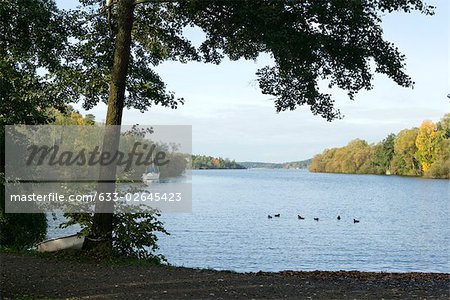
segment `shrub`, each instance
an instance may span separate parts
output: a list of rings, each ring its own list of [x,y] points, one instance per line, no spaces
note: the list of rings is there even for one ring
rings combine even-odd
[[[114,256],[143,259],[152,259],[160,262],[166,259],[161,255],[156,255],[155,252],[159,248],[157,244],[158,238],[157,233],[169,234],[164,228],[162,222],[158,220],[160,214],[157,210],[149,211],[149,208],[135,207],[130,210],[130,206],[126,208],[116,205],[116,211],[113,216],[113,239],[112,243]],[[92,225],[93,217],[93,213],[66,213],[64,215],[68,220],[59,226],[65,228],[72,225],[77,224],[81,226],[83,234],[87,235]]]
[[[38,242],[42,241],[45,237],[47,232],[47,219],[44,213],[21,214],[19,213],[10,214],[12,213],[5,213],[5,193],[4,178],[3,174],[0,174],[0,242],[0,246],[10,248],[21,250],[30,248],[31,247]],[[33,203],[28,204],[33,206]]]
[[[439,158],[438,160],[433,163],[429,169],[425,172],[425,176],[431,178],[435,178],[450,179],[450,158],[445,160],[443,158]]]

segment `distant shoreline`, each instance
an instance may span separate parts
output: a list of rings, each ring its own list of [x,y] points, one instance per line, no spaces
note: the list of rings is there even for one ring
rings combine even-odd
[[[347,175],[367,175],[372,176],[389,177],[412,178],[431,180],[450,180],[447,178],[436,178],[421,176],[404,175],[390,174],[382,174],[360,173],[353,173],[331,172],[323,172],[311,171],[307,168],[276,168],[262,167],[259,167],[255,168],[234,169],[224,168],[213,168],[207,169],[209,168],[199,169],[191,169],[194,170],[201,170],[199,171],[206,170],[237,170],[235,171],[242,170],[305,170],[309,172],[309,173],[324,174]]]
[[[322,172],[307,170],[311,173],[330,174],[350,175],[369,175],[373,176],[392,177],[411,178],[425,179],[430,180],[449,180],[450,178],[432,177],[420,176],[414,175],[410,175],[390,174],[384,174],[364,173],[353,173],[333,172],[326,172],[320,171]]]
[[[251,169],[255,168],[278,169],[306,169],[310,166],[312,159],[308,159],[300,161],[296,161],[280,163],[262,162],[254,162],[250,161],[238,162],[225,158],[211,156],[201,155],[192,155],[192,169]]]

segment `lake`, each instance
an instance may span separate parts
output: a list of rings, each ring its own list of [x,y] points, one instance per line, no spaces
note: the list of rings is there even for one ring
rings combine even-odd
[[[160,239],[160,250],[172,265],[237,271],[324,270],[347,270],[401,272],[450,272],[449,251],[450,237],[449,214],[450,192],[450,181],[392,176],[309,173],[304,170],[250,169],[246,170],[203,170],[193,171],[193,214],[164,214],[162,219],[171,235]],[[268,215],[281,214],[280,218],[268,219]],[[302,215],[306,220],[298,220],[297,214]],[[355,217],[360,223],[352,223]],[[313,217],[318,217],[320,221],[314,221]],[[342,220],[336,220],[339,214]]]

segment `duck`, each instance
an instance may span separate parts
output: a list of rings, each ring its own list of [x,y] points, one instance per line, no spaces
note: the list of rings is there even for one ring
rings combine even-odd
[[[341,218],[339,214],[337,217],[337,220],[341,220]]]
[[[274,218],[270,215],[268,215],[268,219],[271,219]]]
[[[305,218],[299,215],[298,216],[299,221],[300,220],[304,220]]]
[[[280,214],[275,214],[274,217],[280,217]]]
[[[353,219],[354,224],[355,223],[359,223],[360,221],[356,219]]]
[[[318,220],[320,219],[315,217],[314,220],[316,221],[320,221]]]

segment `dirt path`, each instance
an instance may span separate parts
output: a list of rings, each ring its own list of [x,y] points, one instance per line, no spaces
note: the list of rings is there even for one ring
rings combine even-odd
[[[0,258],[1,275],[0,280],[1,292],[0,299],[25,298],[30,295],[33,299],[41,297],[53,299],[221,299],[250,299],[254,298],[293,299],[450,299],[450,274],[404,273],[323,272],[238,273],[159,266],[141,266],[94,264],[1,253]]]

